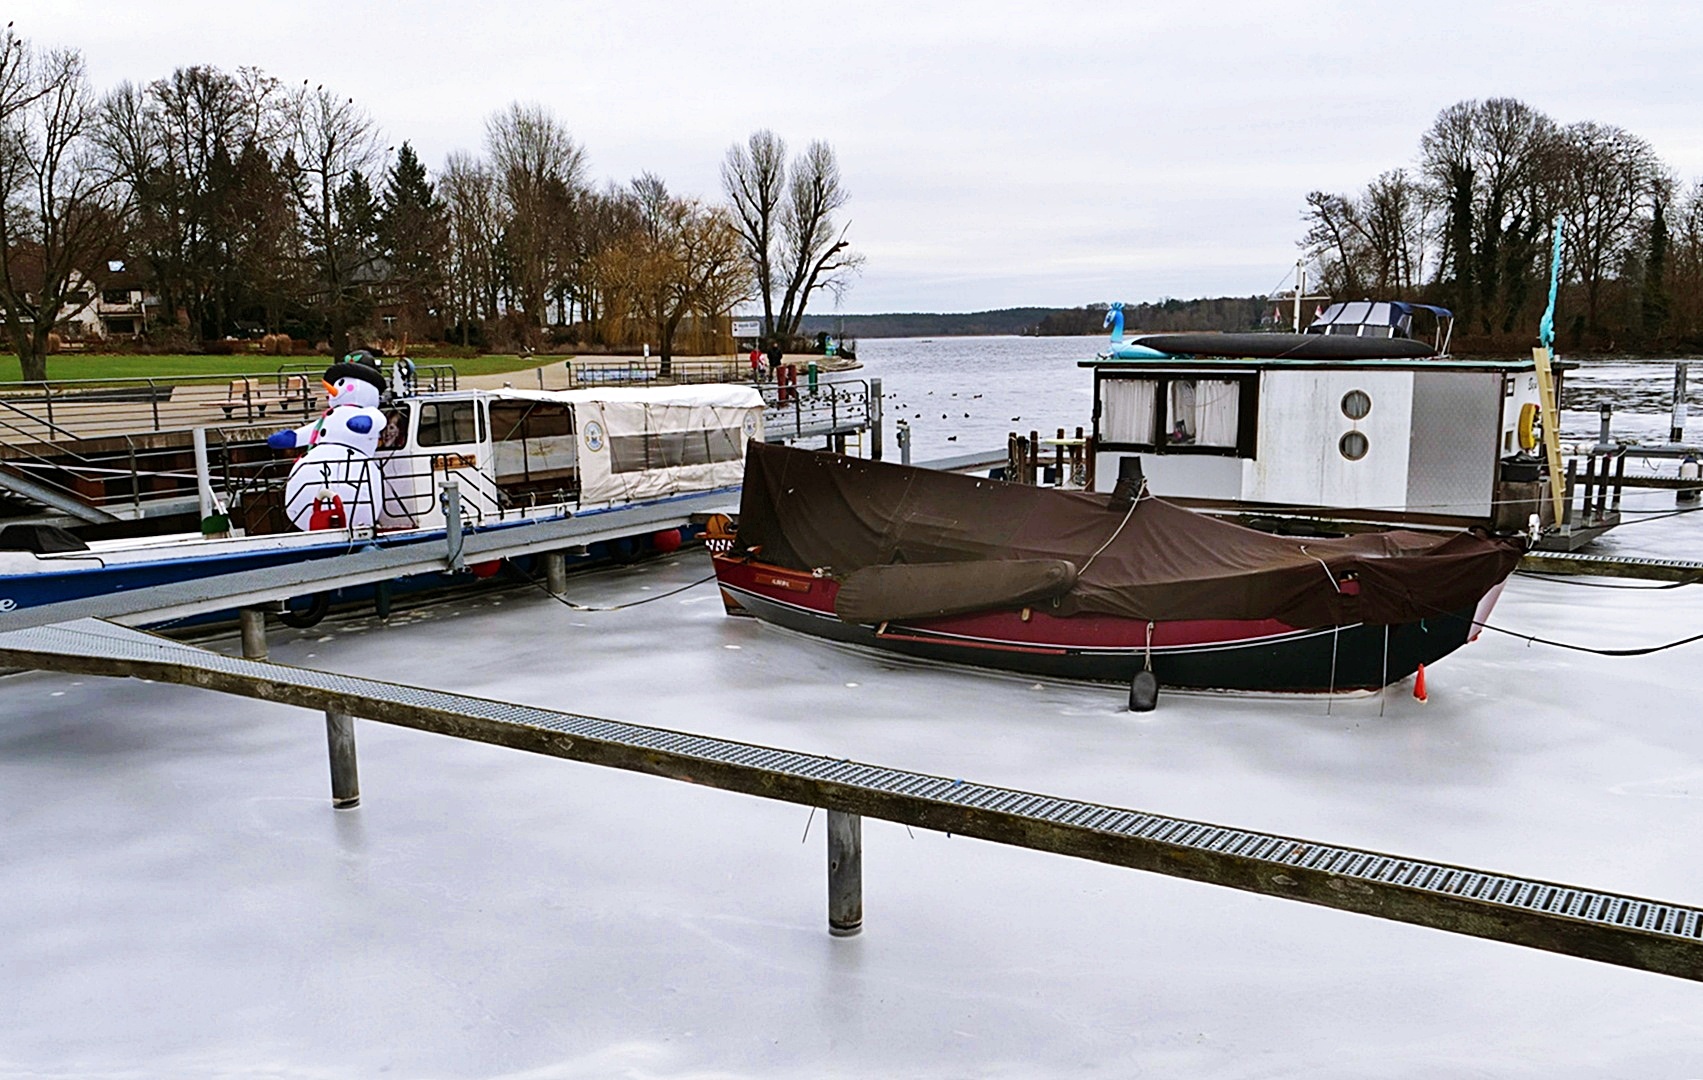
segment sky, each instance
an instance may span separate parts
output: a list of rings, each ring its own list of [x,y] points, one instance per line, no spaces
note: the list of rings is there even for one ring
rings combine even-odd
[[[311,80],[350,95],[370,111],[391,146],[408,140],[435,171],[450,150],[480,150],[486,117],[515,100],[548,105],[586,149],[593,178],[624,183],[648,169],[679,193],[720,199],[719,165],[729,146],[763,127],[798,149],[819,138],[835,147],[848,191],[849,239],[868,261],[837,309],[846,313],[971,310],[1264,293],[1286,283],[1296,258],[1304,196],[1311,190],[1355,191],[1382,170],[1413,164],[1420,135],[1442,108],[1465,98],[1516,96],[1564,123],[1588,119],[1621,126],[1647,139],[1686,185],[1702,177],[1703,6],[1692,3],[1261,3],[1221,0],[1140,5],[990,0],[981,3],[655,2],[415,2],[11,0],[6,16],[34,44],[81,48],[96,87],[158,79],[180,65],[257,66],[287,83]]]

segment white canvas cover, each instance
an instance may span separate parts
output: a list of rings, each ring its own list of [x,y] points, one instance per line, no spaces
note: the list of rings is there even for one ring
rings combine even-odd
[[[573,402],[576,413],[582,505],[652,499],[740,484],[747,441],[762,438],[763,401],[756,389],[719,384],[658,388],[623,388],[531,393],[525,396]]]

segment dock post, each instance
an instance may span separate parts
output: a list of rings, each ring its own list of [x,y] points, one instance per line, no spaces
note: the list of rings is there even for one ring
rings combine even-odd
[[[896,435],[896,440],[900,453],[901,464],[908,466],[911,464],[911,432],[908,421],[902,419],[897,422]]]
[[[265,613],[262,609],[254,607],[244,607],[239,612],[242,654],[245,659],[263,661],[268,659],[268,650],[266,638]]]
[[[562,551],[546,552],[543,557],[546,576],[547,590],[554,597],[562,597],[566,595],[567,585],[566,556]]]
[[[1687,387],[1688,363],[1681,362],[1676,364],[1670,435],[1669,442],[1677,444],[1683,442],[1684,430],[1687,417]]]
[[[325,712],[328,743],[332,791],[332,802],[334,809],[352,809],[360,803],[353,716],[329,708]]]
[[[1026,457],[1026,469],[1028,474],[1025,481],[1029,486],[1039,486],[1042,479],[1041,449],[1038,431],[1032,429],[1028,437]]]
[[[192,429],[192,446],[197,482],[198,512],[200,521],[204,522],[213,515],[215,502],[211,485],[210,463],[206,430],[202,425]]]
[[[464,572],[467,568],[462,552],[464,540],[464,523],[458,481],[452,474],[444,479],[441,495],[445,520],[447,549],[446,554],[446,570],[452,573]]]
[[[1599,407],[1600,428],[1599,433],[1599,449],[1607,450],[1613,446],[1611,434],[1611,426],[1613,411],[1612,403],[1604,402]]]
[[[840,938],[854,936],[861,932],[863,919],[861,879],[861,815],[827,809],[829,933]]]
[[[872,460],[883,460],[883,386],[881,378],[870,378],[866,410],[866,417],[871,433],[871,447],[870,456]]]

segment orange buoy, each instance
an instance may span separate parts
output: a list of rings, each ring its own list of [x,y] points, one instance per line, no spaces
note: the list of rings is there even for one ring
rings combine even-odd
[[[1416,674],[1413,691],[1413,696],[1420,702],[1428,701],[1425,678],[1425,665],[1419,664]]]

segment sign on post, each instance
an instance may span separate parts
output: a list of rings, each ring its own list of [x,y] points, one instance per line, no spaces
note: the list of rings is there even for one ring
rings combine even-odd
[[[761,320],[750,319],[752,320],[733,320],[732,325],[732,336],[736,338],[755,338],[761,335]]]

